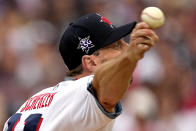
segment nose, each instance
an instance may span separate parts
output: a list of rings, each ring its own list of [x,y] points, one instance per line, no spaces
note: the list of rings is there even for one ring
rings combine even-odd
[[[122,51],[125,51],[128,47],[128,43],[126,42],[122,39],[121,38],[120,43],[121,41]]]

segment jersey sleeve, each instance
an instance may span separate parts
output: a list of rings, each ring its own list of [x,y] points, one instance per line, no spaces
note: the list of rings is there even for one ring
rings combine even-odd
[[[90,83],[87,88],[87,89],[94,97],[97,104],[97,105],[102,112],[108,117],[112,119],[114,119],[122,113],[122,109],[121,102],[118,102],[115,107],[114,112],[107,112],[104,108],[100,103],[98,100],[96,93],[96,92],[93,87],[92,84],[93,83]]]
[[[86,127],[86,130],[92,130],[99,129],[105,126],[109,123],[119,115],[121,114],[122,108],[120,102],[116,105],[115,110],[115,111],[111,113],[106,111],[103,107],[99,102],[97,98],[96,93],[93,89],[91,82],[92,82],[92,79],[88,79],[87,82],[79,84],[82,86],[73,97],[72,112],[71,110],[70,116],[72,119],[72,123],[75,123],[77,126]]]

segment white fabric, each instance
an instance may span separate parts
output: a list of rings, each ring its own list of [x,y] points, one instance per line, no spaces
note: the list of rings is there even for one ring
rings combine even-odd
[[[27,117],[32,114],[38,113],[42,114],[43,121],[40,127],[40,131],[108,131],[112,130],[113,122],[114,120],[106,116],[99,108],[93,95],[87,90],[88,84],[90,84],[92,80],[93,76],[94,75],[85,77],[82,78],[74,81],[70,80],[65,81],[58,84],[57,86],[45,89],[38,93],[33,96],[37,96],[41,94],[50,93],[56,93],[54,96],[52,101],[49,107],[44,107],[37,109],[29,110],[21,112],[20,112],[25,105],[26,103],[16,112],[18,113],[22,113],[21,119],[15,128],[16,131],[20,131],[23,130],[24,126],[24,122]],[[6,131],[7,127],[7,123],[3,131]]]

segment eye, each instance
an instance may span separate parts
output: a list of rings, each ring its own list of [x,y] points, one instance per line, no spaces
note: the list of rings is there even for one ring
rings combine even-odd
[[[119,50],[117,49],[121,49],[121,45],[120,42],[116,42],[114,45],[114,49]]]

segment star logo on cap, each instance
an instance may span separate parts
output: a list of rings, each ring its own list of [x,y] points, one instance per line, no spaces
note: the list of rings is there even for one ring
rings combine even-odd
[[[90,48],[93,48],[94,46],[92,43],[91,39],[90,41],[90,36],[83,38],[78,37],[79,41],[79,45],[78,45],[77,49],[82,49],[82,51],[86,52],[87,55],[88,53]]]

